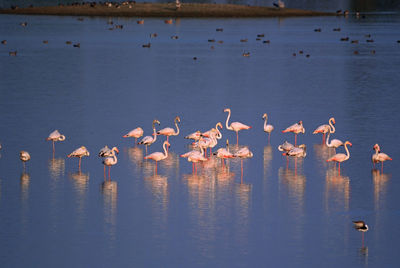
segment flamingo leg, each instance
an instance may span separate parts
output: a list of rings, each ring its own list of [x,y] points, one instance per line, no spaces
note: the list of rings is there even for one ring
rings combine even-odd
[[[243,159],[241,159],[241,183],[243,183]]]
[[[295,175],[297,175],[297,156],[295,159]]]
[[[237,141],[237,146],[238,144],[238,131],[236,131]]]
[[[81,171],[81,156],[79,159],[79,163],[78,168],[79,166],[79,171]]]
[[[194,163],[195,167],[195,173],[197,176],[197,165],[198,164]]]
[[[106,166],[104,165],[103,164],[104,168],[104,177],[106,177]]]
[[[322,144],[325,144],[326,133],[323,133]]]
[[[364,232],[362,232],[362,248],[364,248]]]
[[[375,170],[375,162],[373,162],[373,167]]]
[[[340,161],[338,164],[338,174],[340,177]]]
[[[146,151],[146,157],[148,153],[147,152],[147,145],[145,145]]]
[[[155,174],[157,174],[157,161],[155,161],[156,165],[155,166]]]
[[[295,146],[297,146],[297,134],[295,134]]]
[[[196,163],[192,162],[192,172],[194,175],[194,168],[195,164]]]
[[[383,160],[381,163],[381,174],[383,174]]]
[[[269,145],[270,141],[271,132],[269,132],[268,139],[268,143]]]
[[[55,148],[55,144],[54,140],[52,141],[53,145],[53,154],[54,156]]]
[[[108,176],[110,180],[110,172],[111,166],[109,166],[108,172]]]
[[[135,148],[137,144],[137,138],[135,138]]]
[[[221,160],[222,160],[222,167],[225,168],[225,165],[223,157]]]

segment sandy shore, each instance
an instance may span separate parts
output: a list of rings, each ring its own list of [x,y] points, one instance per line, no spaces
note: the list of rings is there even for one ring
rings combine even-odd
[[[272,7],[262,7],[238,5],[226,4],[198,4],[192,3],[182,4],[181,8],[177,10],[174,3],[168,3],[164,4],[158,3],[138,3],[129,5],[113,5],[110,7],[98,4],[94,6],[87,5],[70,6],[36,7],[9,9],[0,9],[0,14],[20,14],[43,15],[59,15],[82,16],[118,16],[141,17],[260,17],[317,16],[327,16],[336,15],[335,13],[321,12],[286,8],[280,9]]]

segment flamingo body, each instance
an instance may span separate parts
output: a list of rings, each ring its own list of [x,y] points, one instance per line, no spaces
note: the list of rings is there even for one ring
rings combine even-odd
[[[51,141],[50,140],[54,142],[55,141],[64,141],[66,137],[64,135],[60,134],[58,130],[54,130],[53,132],[49,134],[48,138],[46,138],[47,141]]]
[[[294,148],[294,145],[286,141],[283,144],[278,146],[278,150],[280,151],[284,151],[287,152]]]
[[[28,153],[30,152],[24,151],[20,151],[20,159],[22,162],[26,162],[30,160],[31,158],[30,154]]]
[[[349,159],[350,158],[350,154],[348,149],[347,146],[347,145],[352,146],[351,142],[347,141],[344,143],[345,151],[346,149],[346,154],[340,153],[334,155],[330,158],[325,161],[329,162],[334,161],[339,163],[339,169],[338,167],[339,173],[340,176],[340,163],[345,161]]]
[[[229,126],[229,122],[228,124],[231,114],[231,110],[228,108],[227,108],[223,110],[225,111],[223,112],[228,112],[228,115],[226,121],[226,128],[230,130],[232,130],[236,132],[237,140],[237,146],[238,144],[238,133],[240,130],[244,130],[249,129],[252,127],[239,122],[232,122]]]
[[[335,129],[333,125],[335,124],[335,119],[332,117],[328,120],[329,124],[325,124],[321,125],[314,130],[313,134],[323,133],[323,142],[325,142],[325,137],[326,133],[334,133],[335,131]]]
[[[138,127],[134,129],[129,132],[123,136],[123,138],[127,138],[132,137],[137,139],[138,138],[142,137],[144,132],[143,133],[143,129],[140,127]]]
[[[375,154],[372,155],[372,160],[371,158],[375,168],[375,164],[380,162],[381,164],[381,170],[383,173],[383,162],[388,161],[392,161],[392,158],[386,154],[380,152],[380,146],[377,144],[375,144],[373,148],[375,150]]]
[[[303,133],[304,135],[305,131],[305,128],[303,127],[303,123],[304,122],[300,121],[299,122],[292,125],[288,127],[284,130],[283,129],[282,133],[292,132],[296,134]]]
[[[77,157],[81,158],[85,156],[90,156],[90,154],[86,147],[84,146],[82,146],[78,148],[72,152],[73,153],[68,154],[68,158],[73,157]]]
[[[168,127],[160,130],[157,132],[157,135],[163,135],[167,137],[167,142],[170,135],[171,136],[175,136],[179,135],[180,131],[177,123],[180,123],[180,118],[181,117],[177,116],[174,121],[175,121],[176,131],[172,128]]]
[[[282,154],[286,155],[299,158],[300,157],[305,157],[306,155],[306,145],[303,144],[297,147],[294,147],[288,151]]]
[[[248,147],[243,147],[234,154],[235,157],[245,158],[249,158],[253,157],[253,153],[250,151]]]
[[[267,112],[266,114],[265,112],[263,116],[264,122],[264,132],[268,133],[270,135],[273,130],[274,130],[274,126],[269,124],[267,124],[268,118]]]

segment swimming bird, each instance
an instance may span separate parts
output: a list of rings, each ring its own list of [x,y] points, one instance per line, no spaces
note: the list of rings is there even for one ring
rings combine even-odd
[[[372,160],[375,170],[375,163],[377,163],[381,162],[381,173],[383,173],[383,162],[387,161],[388,160],[392,161],[392,158],[386,154],[380,152],[380,146],[377,144],[375,144],[373,148],[374,151],[375,149],[375,154],[372,155]]]
[[[84,146],[82,146],[78,148],[71,153],[66,156],[69,158],[74,157],[78,157],[79,159],[79,170],[81,170],[81,161],[82,157],[86,156],[90,156],[90,154],[86,147]]]
[[[54,130],[53,132],[49,134],[49,135],[46,139],[46,141],[50,141],[51,139],[53,146],[53,155],[55,151],[55,142],[58,141],[63,141],[67,138],[64,135],[60,134],[58,130]]]
[[[358,231],[362,232],[362,247],[364,247],[364,233],[368,231],[369,229],[368,225],[363,221],[353,221],[354,226],[353,227]]]
[[[265,132],[269,134],[268,137],[268,142],[270,141],[270,137],[271,133],[274,129],[274,126],[273,126],[269,124],[267,124],[268,118],[267,112],[266,114],[265,112],[263,116],[264,122],[264,132]]]
[[[166,141],[167,140],[169,143],[169,136],[175,136],[179,135],[180,131],[178,125],[178,124],[181,121],[179,116],[176,116],[174,120],[174,122],[176,127],[176,131],[172,128],[169,127],[161,129],[162,130],[157,131],[157,135],[163,135],[167,137]]]
[[[326,133],[330,131],[332,132],[330,133],[334,133],[335,131],[335,129],[333,125],[335,124],[335,119],[332,117],[331,117],[328,122],[330,124],[325,124],[321,125],[314,130],[313,134],[323,133],[322,143],[325,143],[325,139]],[[333,130],[331,131],[331,127]]]
[[[137,139],[141,137],[142,135],[143,137],[143,129],[140,127],[138,127],[134,129],[129,132],[123,136],[123,138],[127,138],[131,137],[135,138],[135,144],[137,143]]]
[[[156,164],[155,168],[155,172],[157,175],[157,162],[166,159],[168,156],[168,151],[167,147],[171,146],[169,145],[171,144],[167,141],[164,141],[163,145],[164,153],[160,152],[155,152],[151,154],[144,157],[144,159],[149,159],[154,160]]]
[[[23,167],[25,171],[25,162],[29,161],[31,158],[30,154],[28,153],[30,152],[24,151],[20,151],[20,159],[23,163]]]
[[[105,166],[108,166],[109,168],[109,170],[108,175],[110,180],[110,169],[113,165],[117,164],[118,160],[115,154],[116,152],[118,155],[119,151],[117,147],[113,147],[111,150],[105,151],[103,152],[102,157],[106,156],[106,158],[104,158],[103,162],[102,162],[104,166],[104,177],[105,175]],[[100,156],[100,153],[99,154]]]
[[[154,119],[152,124],[153,132],[153,136],[146,136],[137,144],[141,144],[145,145],[146,151],[146,156],[147,154],[147,147],[154,143],[156,141],[157,137],[155,126],[156,122],[159,126],[160,124],[160,122],[156,119]]]
[[[303,127],[303,123],[304,122],[300,121],[299,122],[292,125],[288,127],[284,130],[283,129],[282,133],[293,132],[295,135],[295,147],[297,144],[297,134],[302,133],[304,134],[305,132],[305,128]]]
[[[343,162],[349,159],[350,158],[350,154],[348,149],[347,146],[347,145],[352,146],[351,142],[350,141],[346,141],[344,144],[345,150],[346,150],[346,154],[340,153],[336,154],[330,158],[325,161],[329,162],[334,161],[339,163],[338,172],[339,176],[340,174],[340,166],[341,162]]]
[[[226,128],[230,130],[232,130],[236,132],[237,140],[237,146],[238,144],[238,132],[245,129],[246,130],[251,128],[251,126],[248,126],[239,122],[233,122],[229,125],[228,123],[231,115],[231,109],[227,108],[223,110],[225,111],[223,112],[228,112],[228,115],[226,121]]]

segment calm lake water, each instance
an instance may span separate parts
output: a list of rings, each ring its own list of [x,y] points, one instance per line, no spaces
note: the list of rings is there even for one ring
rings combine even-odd
[[[124,24],[123,29],[108,30],[107,18],[85,18],[82,22],[73,17],[0,15],[0,39],[7,39],[7,45],[0,45],[0,141],[2,145],[0,163],[0,259],[3,267],[342,267],[397,267],[400,231],[396,226],[400,219],[400,150],[398,145],[399,115],[400,17],[396,15],[368,15],[364,18],[344,17],[245,19],[181,19],[168,26],[159,18],[145,19],[144,25],[138,25],[135,18],[112,18],[115,24]],[[215,149],[224,146],[226,138],[235,143],[235,133],[225,129],[226,114],[223,109],[232,108],[232,121],[239,121],[254,127],[239,133],[239,146],[248,145],[255,157],[243,160],[243,178],[240,160],[230,160],[225,170],[214,157],[193,175],[191,163],[178,156],[189,150],[185,135],[197,130],[206,131],[220,121],[224,124],[223,137]],[[158,119],[163,127],[173,126],[173,120],[178,114],[181,118],[180,135],[171,139],[170,155],[158,165],[158,175],[154,175],[154,162],[143,160],[144,148],[121,136],[139,125],[150,135],[152,119]],[[341,177],[325,160],[334,153],[321,144],[321,135],[312,135],[312,131],[333,116],[336,120],[335,138],[351,141],[350,159],[342,164]],[[294,135],[281,133],[282,129],[302,119],[307,132],[298,136],[298,142],[307,144],[307,157],[303,160],[290,160],[288,167],[277,146],[286,140],[294,142]],[[103,166],[97,153],[105,144],[119,147],[118,164],[111,168],[111,181],[104,181]],[[394,159],[385,165],[383,174],[372,170],[371,157],[375,142]],[[82,171],[78,173],[78,161],[65,156],[83,144],[92,154],[82,160]],[[66,141],[57,143],[54,159],[51,144],[44,139],[55,129],[66,135]],[[362,246],[361,233],[353,229],[351,220],[364,220],[371,227]],[[275,126],[269,146],[263,127],[262,114],[269,114],[269,123]],[[30,151],[32,158],[24,172],[18,156],[20,150]],[[164,137],[159,136],[156,143],[149,148],[150,152],[161,151]],[[66,44],[68,40],[80,44],[80,49]],[[9,56],[9,51],[17,50],[17,56]],[[261,41],[256,40],[258,34],[265,34]],[[157,38],[150,38],[150,33],[158,33]],[[242,57],[243,52],[250,52],[250,57]],[[29,22],[27,27],[19,26],[24,21]],[[141,47],[150,41],[151,48]],[[348,36],[350,41],[339,41]]]

